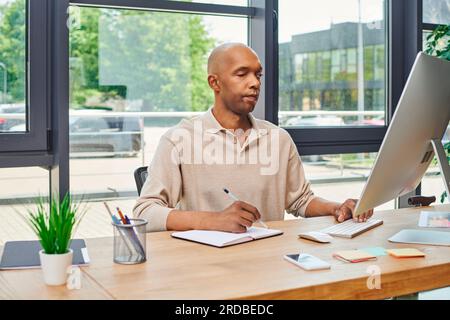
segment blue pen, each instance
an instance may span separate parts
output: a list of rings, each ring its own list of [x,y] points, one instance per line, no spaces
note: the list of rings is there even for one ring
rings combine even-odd
[[[103,202],[113,222],[113,223],[117,224],[121,224],[120,220],[115,216],[112,213],[107,203],[105,202]]]
[[[121,224],[121,221],[114,215],[112,213],[107,203],[105,202],[103,202],[114,224],[119,225]],[[124,242],[131,256],[133,254],[133,250],[130,247],[122,230],[118,229],[118,231]]]
[[[114,223],[117,224],[121,224],[121,222],[116,216],[112,215],[111,217]]]
[[[142,255],[145,256],[145,252],[144,248],[141,243],[141,241],[139,241],[139,237],[137,236],[136,231],[133,226],[133,233],[130,235],[132,236],[134,241],[136,242],[139,247],[139,249]],[[131,222],[127,215],[124,215],[125,220],[127,224],[131,224]]]

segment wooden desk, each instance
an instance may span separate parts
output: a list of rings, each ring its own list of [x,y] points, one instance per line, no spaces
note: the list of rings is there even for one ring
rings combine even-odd
[[[82,277],[82,288],[79,290],[69,290],[64,286],[45,286],[41,269],[31,269],[29,270],[14,270],[0,271],[0,300],[19,300],[23,299],[30,300],[51,300],[55,299],[68,300],[89,300],[87,299],[97,300],[114,299],[101,286],[84,274]]]
[[[317,230],[334,223],[332,217],[311,218],[304,220],[292,220],[267,223],[270,227],[284,230],[284,235],[220,249],[187,241],[172,238],[169,232],[147,234],[147,247],[148,261],[143,264],[130,266],[114,264],[112,260],[112,238],[88,239],[87,244],[92,263],[89,267],[83,267],[83,289],[69,293],[64,287],[46,289],[35,271],[0,271],[0,283],[5,282],[10,289],[0,289],[0,295],[24,298],[68,298],[161,299],[369,299],[379,299],[443,287],[450,286],[450,247],[389,243],[387,239],[403,228],[416,228],[421,208],[376,212],[375,217],[384,219],[384,224],[353,239],[335,238],[331,244],[320,244],[297,238],[300,231]],[[374,261],[352,264],[339,261],[332,257],[332,253],[338,250],[362,248],[380,246],[387,248],[415,247],[426,253],[426,258],[399,259],[389,256],[383,256]],[[332,264],[331,270],[312,271],[307,272],[284,260],[282,255],[298,252],[311,253]],[[366,282],[369,276],[367,267],[377,265],[381,271],[381,289],[368,290]],[[450,204],[426,209],[450,211]],[[32,279],[34,286],[25,290],[27,279]]]

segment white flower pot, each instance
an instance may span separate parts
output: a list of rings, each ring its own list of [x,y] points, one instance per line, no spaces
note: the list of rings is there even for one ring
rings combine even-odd
[[[55,285],[53,286],[61,285],[65,285],[68,275],[67,271],[68,267],[72,265],[73,251],[71,248],[68,253],[62,254],[46,254],[43,250],[39,251],[41,266],[43,272],[44,278],[44,282],[48,285]]]

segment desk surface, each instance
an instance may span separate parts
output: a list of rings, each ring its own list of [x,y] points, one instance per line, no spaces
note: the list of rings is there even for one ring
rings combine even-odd
[[[148,261],[143,264],[130,266],[114,264],[112,260],[112,238],[88,239],[87,244],[92,265],[83,268],[82,290],[68,290],[64,287],[48,287],[43,284],[41,270],[13,270],[0,272],[0,299],[142,299],[361,299],[379,299],[443,287],[450,286],[450,247],[391,243],[386,240],[399,231],[406,228],[416,229],[421,208],[406,209],[376,212],[374,217],[384,219],[384,224],[353,239],[334,238],[333,243],[321,244],[298,238],[297,233],[321,229],[333,223],[333,217],[326,217],[270,222],[269,227],[284,230],[283,235],[224,248],[217,248],[172,238],[169,232],[147,234],[147,249]],[[353,264],[343,262],[331,257],[336,250],[355,249],[375,246],[390,248],[415,247],[426,253],[426,258],[399,259],[389,256],[380,256],[377,260]],[[305,271],[283,259],[283,255],[298,252],[311,253],[330,263],[331,270]],[[381,269],[381,289],[368,289],[367,282],[369,275],[368,267],[376,265]],[[450,211],[450,205],[426,208],[426,210]]]

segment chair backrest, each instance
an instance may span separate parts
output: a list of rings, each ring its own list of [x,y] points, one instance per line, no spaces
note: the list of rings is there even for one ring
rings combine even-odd
[[[145,167],[141,167],[137,168],[134,172],[134,176],[136,184],[138,195],[140,195],[142,188],[148,176],[148,170],[147,172],[148,167],[146,165]]]

